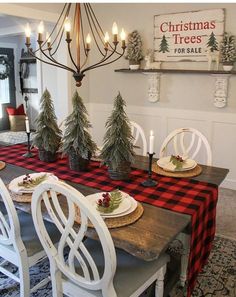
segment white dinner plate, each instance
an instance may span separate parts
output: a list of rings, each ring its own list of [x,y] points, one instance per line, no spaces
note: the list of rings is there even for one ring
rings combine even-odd
[[[102,217],[107,218],[117,217],[125,215],[133,211],[137,206],[137,202],[131,197],[127,194],[123,192],[121,192],[123,196],[123,197],[122,201],[117,209],[116,209],[111,213],[106,213],[98,212],[100,213]],[[95,209],[97,209],[97,201],[102,198],[103,191],[99,193],[97,193],[86,196],[86,197],[90,202]]]
[[[170,161],[171,156],[167,156],[167,157],[160,158],[157,162],[157,165],[163,169],[167,171],[173,171],[171,172],[178,171],[185,171],[190,170],[196,167],[197,166],[197,162],[195,160],[191,159],[186,159],[183,163],[183,167],[180,169],[176,170],[176,166],[171,162]]]
[[[12,180],[9,185],[9,190],[17,194],[29,193],[33,193],[35,187],[30,188],[24,188],[23,186],[19,186],[18,183],[22,182],[24,177],[27,175],[22,175]],[[44,180],[58,180],[58,178],[54,175],[50,173],[45,172],[41,172],[39,173],[30,173],[30,177],[31,177],[34,179],[41,176],[46,174],[47,176],[48,177]]]

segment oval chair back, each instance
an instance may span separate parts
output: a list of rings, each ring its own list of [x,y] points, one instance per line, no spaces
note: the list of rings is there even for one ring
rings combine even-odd
[[[104,296],[114,296],[113,278],[116,270],[116,255],[114,245],[108,229],[103,220],[95,208],[91,207],[91,203],[79,192],[74,188],[60,181],[50,182],[45,181],[36,188],[33,194],[32,201],[32,214],[36,230],[42,244],[49,258],[53,290],[53,296],[63,296],[58,293],[62,292],[61,285],[61,277],[64,275],[78,286],[78,296],[87,296],[85,290],[90,290],[92,297],[95,290],[102,290]],[[97,266],[89,251],[84,243],[86,238],[85,234],[87,230],[89,220],[93,226],[101,245],[104,261],[104,266],[100,272]],[[44,204],[51,221],[55,224],[61,235],[58,246],[54,245],[45,227],[42,212],[42,205]],[[80,216],[80,226],[76,228],[75,220],[79,212]],[[64,254],[66,247],[68,250],[68,258]]]
[[[202,146],[204,146],[206,151],[206,165],[212,165],[212,153],[209,142],[208,141],[206,137],[199,131],[193,128],[180,128],[173,131],[167,136],[162,145],[160,150],[159,157],[160,158],[164,157],[168,152],[168,147],[173,141],[173,146],[175,155],[187,156],[192,159],[194,159],[198,154],[202,148]]]
[[[141,143],[142,145],[141,149],[142,151],[142,155],[145,156],[147,155],[147,142],[143,128],[140,125],[133,121],[130,121],[131,127],[131,131],[132,135],[134,138],[133,145],[135,146],[139,144],[139,140],[141,139]]]

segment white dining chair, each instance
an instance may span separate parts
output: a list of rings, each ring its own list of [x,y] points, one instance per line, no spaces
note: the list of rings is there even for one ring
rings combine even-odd
[[[61,297],[64,295],[72,297],[90,297],[94,296],[107,297],[119,297],[138,296],[151,284],[156,280],[156,297],[163,297],[163,282],[166,269],[166,265],[169,260],[169,256],[165,254],[162,255],[156,260],[148,262],[139,259],[119,249],[115,249],[111,235],[104,221],[98,212],[82,194],[70,186],[60,181],[45,181],[38,186],[33,193],[32,206],[32,213],[35,226],[37,233],[50,261],[50,267],[53,293],[52,297]],[[42,211],[42,202],[46,206],[47,212],[61,233],[61,237],[57,248],[53,243],[50,236],[45,228]],[[85,236],[88,225],[88,220],[92,223],[95,231],[97,240],[88,239]],[[80,213],[80,225],[74,223],[78,208]],[[62,197],[64,198],[64,205],[67,204],[67,212],[63,206]],[[67,255],[64,254],[67,246]],[[58,193],[60,193],[60,199],[58,199]]]
[[[0,272],[20,284],[20,297],[29,297],[30,293],[34,292],[49,281],[49,278],[45,278],[40,282],[30,289],[30,281],[29,268],[38,263],[46,257],[46,254],[37,236],[33,223],[32,216],[22,211],[16,211],[11,197],[6,187],[0,178],[0,195],[3,202],[0,209],[0,258],[1,256],[0,265]],[[58,233],[55,226],[47,221],[46,226],[49,233],[52,234],[52,238],[53,242],[58,241]],[[10,262],[18,268],[18,275],[14,274],[8,270],[6,264]]]
[[[143,129],[140,125],[133,121],[130,121],[131,128],[131,132],[134,139],[133,141],[133,145],[141,144],[142,155],[145,156],[147,155],[147,142],[145,134]]]
[[[203,146],[205,147],[206,159],[206,165],[212,165],[212,153],[210,145],[206,137],[199,131],[193,128],[180,128],[173,131],[167,136],[162,144],[160,149],[159,158],[163,157],[170,152],[168,152],[169,147],[173,144],[173,150],[176,155],[187,156],[193,160],[203,148]]]

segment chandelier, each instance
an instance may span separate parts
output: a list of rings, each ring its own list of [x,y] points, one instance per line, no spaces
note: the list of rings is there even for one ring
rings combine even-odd
[[[34,57],[41,62],[66,70],[72,73],[76,82],[76,86],[79,87],[86,72],[115,62],[123,56],[126,48],[125,40],[126,36],[124,29],[121,30],[120,37],[121,42],[120,51],[118,47],[119,42],[117,25],[114,21],[112,28],[113,41],[108,41],[110,40],[108,32],[104,32],[90,4],[88,3],[79,3],[73,4],[69,3],[65,3],[61,13],[55,25],[50,33],[46,32],[45,39],[44,38],[44,25],[41,21],[38,27],[38,37],[37,42],[38,46],[36,50],[31,49],[31,42],[30,38],[31,34],[31,29],[28,23],[25,28],[26,40],[25,44],[28,50],[28,54]],[[63,40],[64,37],[67,44],[68,52],[72,67],[64,64],[56,58],[56,54]],[[92,40],[97,51],[100,57],[95,63],[88,65],[88,58],[91,47]],[[76,51],[76,59],[72,54],[72,40],[75,41]],[[85,35],[85,27],[91,31]],[[72,19],[73,21],[73,31],[72,28]]]

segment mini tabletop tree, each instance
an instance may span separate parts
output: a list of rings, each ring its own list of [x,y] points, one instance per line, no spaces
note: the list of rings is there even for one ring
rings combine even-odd
[[[216,39],[215,34],[212,32],[207,43],[207,46],[210,50],[210,52],[218,51],[218,43]]]
[[[226,33],[225,33],[222,40],[220,49],[221,53],[221,58],[223,65],[233,65],[234,61],[235,63],[236,56],[235,41],[235,37]]]
[[[119,93],[114,102],[114,107],[111,115],[106,122],[106,126],[107,130],[104,137],[104,144],[103,148],[101,152],[101,157],[108,166],[108,170],[112,179],[122,180],[123,179],[127,179],[130,171],[130,166],[134,156],[133,145],[133,137],[131,133],[130,123],[124,109],[125,103],[120,93]]]
[[[73,111],[67,118],[65,124],[65,132],[62,141],[62,146],[60,151],[64,154],[69,155],[69,165],[72,170],[81,171],[86,170],[88,166],[90,158],[95,152],[97,148],[96,144],[92,140],[91,136],[87,130],[92,126],[87,118],[88,114],[85,106],[81,98],[76,90],[73,96],[72,100],[73,106]]]
[[[168,45],[168,43],[166,39],[165,35],[163,35],[160,45],[160,46],[159,52],[166,53],[164,52],[169,52]]]
[[[139,65],[141,60],[143,59],[142,48],[142,42],[141,37],[137,30],[135,30],[128,35],[128,40],[126,52],[127,53],[125,57],[125,58],[129,60],[129,64],[132,65]]]
[[[56,115],[55,115],[53,102],[50,94],[48,90],[46,89],[43,94],[40,103],[41,111],[38,116],[36,120],[36,131],[35,136],[33,140],[33,145],[39,148],[39,156],[40,160],[47,162],[52,162],[56,160],[56,153],[59,147],[61,139],[61,130],[58,128]]]

